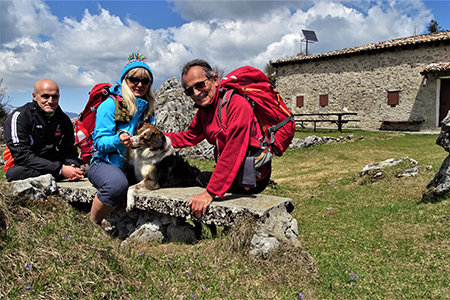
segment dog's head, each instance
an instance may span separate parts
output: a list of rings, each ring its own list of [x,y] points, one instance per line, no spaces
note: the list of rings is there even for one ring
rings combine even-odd
[[[166,138],[164,134],[157,129],[154,125],[147,123],[141,123],[138,128],[137,134],[131,137],[132,145],[131,149],[147,149],[154,152],[159,150],[163,152],[167,151],[168,147],[171,147],[171,143],[169,138]]]

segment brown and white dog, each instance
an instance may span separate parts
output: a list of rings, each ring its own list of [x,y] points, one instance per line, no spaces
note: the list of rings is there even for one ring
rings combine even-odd
[[[138,128],[137,134],[131,138],[132,142],[132,146],[129,152],[129,162],[134,165],[135,175],[138,183],[130,187],[128,190],[126,211],[130,211],[135,205],[134,200],[137,193],[143,190],[153,190],[161,188],[178,187],[185,187],[197,185],[195,180],[200,170],[190,165],[181,157],[176,155],[170,139],[167,137],[154,126],[148,123],[141,123]]]

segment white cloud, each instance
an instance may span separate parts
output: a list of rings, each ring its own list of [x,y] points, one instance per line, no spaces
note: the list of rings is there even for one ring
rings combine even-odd
[[[2,44],[6,42],[10,42],[22,36],[28,36],[49,35],[53,32],[55,24],[57,24],[57,18],[50,13],[47,5],[39,0],[15,0],[13,1],[0,1],[1,15],[1,32]]]
[[[180,13],[183,18],[189,21],[208,21],[215,18],[226,19],[240,19],[252,21],[254,20],[258,20],[264,15],[271,12],[276,12],[287,8],[291,10],[304,9],[312,5],[314,1],[296,1],[274,0],[269,1],[263,0],[249,0],[245,1],[239,0],[211,0],[207,1],[191,0],[185,0],[181,1],[173,0],[167,0],[174,5],[174,10]]]
[[[155,76],[157,89],[163,81],[174,76],[179,78],[180,68],[185,62],[195,58],[202,58],[228,72],[241,65],[252,65],[263,70],[266,62],[298,53],[300,49],[300,34],[302,29],[314,30],[320,42],[309,45],[309,51],[314,54],[412,35],[422,32],[432,16],[421,1],[349,1],[345,2],[323,1],[191,1],[171,2],[177,11],[190,21],[179,27],[162,28],[157,30],[149,29],[131,19],[114,15],[100,6],[95,13],[86,9],[79,20],[73,17],[59,18],[52,14],[48,6],[39,0],[15,0],[11,1],[0,1],[1,25],[0,73],[9,91],[21,91],[31,88],[38,79],[45,77],[55,79],[59,85],[68,89],[86,89],[101,81],[114,82],[125,64],[128,54],[138,50],[146,56]]]

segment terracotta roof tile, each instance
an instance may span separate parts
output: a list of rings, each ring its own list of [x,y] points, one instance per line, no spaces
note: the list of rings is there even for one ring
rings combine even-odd
[[[436,72],[446,71],[450,70],[450,62],[441,62],[437,63],[432,63],[428,65],[423,69],[420,72],[421,75],[424,75],[429,73]]]

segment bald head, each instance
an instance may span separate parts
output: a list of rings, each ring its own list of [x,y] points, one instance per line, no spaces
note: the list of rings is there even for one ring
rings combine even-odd
[[[35,83],[34,90],[32,94],[33,100],[37,102],[39,106],[45,113],[50,114],[54,112],[57,108],[59,104],[59,100],[60,96],[59,89],[58,85],[53,81],[48,79],[42,79]]]

